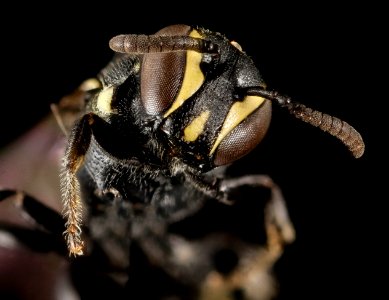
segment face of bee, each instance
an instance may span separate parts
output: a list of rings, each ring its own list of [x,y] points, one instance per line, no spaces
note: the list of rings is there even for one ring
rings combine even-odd
[[[107,85],[99,94],[96,107],[102,116],[116,114],[121,107],[133,105],[133,110],[126,114],[142,120],[156,120],[153,126],[153,138],[159,142],[170,158],[178,158],[199,171],[207,171],[215,167],[231,163],[253,150],[264,137],[269,127],[271,116],[271,101],[275,101],[280,105],[287,108],[296,117],[336,136],[359,158],[363,152],[363,142],[358,133],[347,124],[338,119],[291,102],[289,98],[265,89],[265,84],[253,62],[243,51],[241,46],[236,41],[230,41],[220,34],[199,28],[195,29],[185,25],[174,25],[164,28],[152,36],[138,35],[126,35],[113,38],[110,43],[112,49],[127,54],[127,60],[133,62],[131,66],[125,66],[122,71],[111,75],[116,81],[119,73],[125,74],[122,81],[128,84],[125,88],[121,82],[115,86]],[[130,100],[124,105],[120,97],[139,100],[135,105]],[[128,83],[131,72],[138,81]],[[117,88],[121,89],[121,93],[116,93]]]
[[[177,52],[144,54],[141,70],[141,98],[143,106],[148,114],[161,116],[163,120],[160,127],[161,132],[166,135],[173,149],[173,153],[194,167],[205,169],[230,163],[250,152],[263,138],[269,126],[271,115],[271,105],[270,101],[258,96],[250,96],[245,94],[245,89],[255,87],[264,87],[264,83],[252,61],[242,50],[237,42],[231,42],[221,35],[206,30],[194,29],[188,26],[174,25],[159,31],[156,35],[186,35],[196,38],[209,40],[218,46],[219,51],[217,55],[190,50]]]

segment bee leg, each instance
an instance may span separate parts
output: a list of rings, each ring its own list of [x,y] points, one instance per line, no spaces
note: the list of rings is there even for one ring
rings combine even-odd
[[[159,266],[174,278],[183,283],[196,287],[209,288],[209,284],[213,285],[212,276],[218,275],[226,292],[241,289],[248,293],[252,286],[253,280],[272,287],[273,278],[271,274],[271,269],[282,253],[285,244],[293,241],[295,233],[280,188],[267,175],[250,175],[232,179],[223,179],[209,183],[199,180],[194,176],[191,181],[197,189],[206,195],[227,203],[235,205],[232,196],[234,191],[244,187],[265,188],[270,189],[270,198],[265,205],[264,221],[267,238],[264,247],[246,244],[238,238],[229,235],[221,236],[212,235],[200,240],[188,240],[184,237],[168,233],[162,224],[155,223],[147,229],[137,239],[143,250],[154,264]],[[237,266],[228,274],[219,274],[215,268],[214,254],[221,250],[226,249],[238,256]],[[272,293],[273,289],[267,292]]]
[[[265,209],[265,227],[267,235],[267,246],[269,251],[274,257],[275,260],[281,255],[284,244],[293,242],[295,238],[295,231],[292,223],[290,220],[286,205],[281,190],[278,185],[274,183],[270,177],[266,175],[248,175],[237,178],[229,179],[223,179],[219,184],[219,190],[221,194],[220,200],[224,202],[232,201],[228,198],[231,191],[244,186],[255,187],[261,187],[268,188],[271,193],[270,199],[267,203]]]
[[[68,246],[70,255],[83,255],[83,241],[81,240],[82,210],[82,206],[80,194],[80,186],[76,174],[83,162],[86,153],[90,144],[92,133],[92,125],[95,121],[96,117],[94,114],[90,113],[83,116],[74,126],[70,134],[68,143],[62,163],[61,178],[61,187],[63,206],[64,206],[63,211],[64,217],[67,219],[66,224],[65,236]]]
[[[277,259],[281,255],[284,244],[293,242],[295,238],[295,231],[292,223],[290,220],[286,205],[280,188],[268,175],[248,175],[237,178],[225,179],[216,179],[211,183],[207,182],[196,176],[186,174],[187,178],[192,182],[193,186],[205,195],[209,197],[214,198],[223,203],[231,205],[235,202],[230,197],[231,192],[244,186],[253,187],[259,187],[267,188],[271,191],[271,196],[267,203],[265,210],[265,224],[267,236],[267,245],[270,252],[274,254],[274,258]]]
[[[216,199],[223,203],[234,205],[245,200],[234,200],[233,196],[237,190],[246,187],[270,189],[270,197],[265,204],[264,218],[266,237],[266,242],[264,246],[258,246],[251,244],[246,244],[242,240],[231,237],[225,240],[217,241],[217,237],[211,237],[210,242],[202,244],[201,252],[196,253],[195,257],[202,257],[198,254],[211,250],[220,249],[215,247],[212,243],[217,242],[218,246],[228,250],[236,255],[237,261],[237,265],[229,272],[221,272],[216,268],[207,275],[201,286],[201,295],[200,299],[209,299],[213,294],[224,295],[226,299],[231,295],[236,294],[239,299],[268,299],[273,298],[276,294],[276,283],[272,274],[272,268],[283,252],[285,244],[293,241],[295,237],[294,227],[290,220],[285,202],[280,188],[275,184],[271,178],[265,175],[248,175],[237,178],[227,179],[220,179],[209,186],[203,185],[205,189],[205,193],[210,195],[214,194]],[[201,263],[205,260],[201,258]]]
[[[70,279],[69,271],[69,263],[66,259],[67,250],[62,234],[64,226],[64,221],[60,214],[46,206],[36,199],[17,190],[0,190],[0,299],[53,299],[57,295],[63,295],[67,299],[79,299]]]
[[[12,235],[29,248],[39,252],[55,251],[63,256],[66,248],[63,241],[62,234],[64,227],[64,221],[60,214],[40,202],[34,198],[20,191],[6,189],[0,191],[0,230],[4,230],[3,234],[7,233]]]

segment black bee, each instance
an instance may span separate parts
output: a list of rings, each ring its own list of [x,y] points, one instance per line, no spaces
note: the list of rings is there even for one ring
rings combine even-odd
[[[108,44],[117,54],[95,79],[88,80],[72,95],[52,107],[58,122],[68,137],[60,175],[63,211],[66,222],[65,237],[70,255],[82,255],[93,256],[97,248],[111,267],[108,272],[120,274],[123,282],[128,280],[128,269],[131,265],[130,250],[132,243],[137,243],[149,260],[177,279],[201,288],[200,294],[213,283],[211,277],[215,269],[214,254],[221,249],[230,249],[236,257],[235,270],[224,271],[239,284],[224,281],[225,290],[239,290],[246,298],[257,299],[258,289],[247,278],[259,278],[258,273],[263,271],[258,262],[267,260],[270,267],[279,256],[284,243],[294,241],[294,232],[279,187],[266,175],[249,175],[237,178],[225,178],[225,167],[252,151],[264,137],[270,124],[272,102],[285,107],[292,115],[329,133],[341,140],[357,158],[364,153],[364,143],[358,132],[344,121],[311,109],[273,91],[269,91],[254,63],[237,42],[230,41],[221,34],[184,25],[173,25],[160,30],[154,35],[122,35],[114,37]],[[195,242],[170,233],[168,226],[201,212],[211,201],[232,206],[245,200],[236,198],[236,191],[245,187],[253,188],[264,187],[271,191],[265,209],[265,228],[268,240],[266,251],[249,245],[239,239],[220,234],[211,235]]]

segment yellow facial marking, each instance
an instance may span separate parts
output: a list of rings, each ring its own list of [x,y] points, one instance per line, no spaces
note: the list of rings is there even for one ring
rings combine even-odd
[[[169,116],[173,112],[177,109],[190,97],[198,90],[203,83],[205,79],[204,75],[200,69],[200,65],[202,58],[202,54],[196,51],[188,50],[186,57],[186,64],[185,71],[183,79],[182,86],[177,97],[170,108],[164,115],[165,118]],[[189,36],[197,38],[201,38],[200,34],[194,29]]]
[[[220,143],[229,132],[230,132],[245,119],[262,104],[265,100],[264,98],[256,96],[246,96],[243,101],[239,101],[234,103],[228,113],[221,130],[210,152],[210,156],[213,154]]]
[[[210,111],[205,111],[200,114],[200,115],[193,119],[193,120],[184,130],[184,140],[188,142],[192,142],[196,140],[198,137],[204,130],[205,125],[209,117],[210,113]]]
[[[107,113],[105,114],[111,113],[111,103],[113,95],[114,88],[113,87],[109,87],[104,89],[103,89],[98,96],[97,101],[97,109],[103,113]]]

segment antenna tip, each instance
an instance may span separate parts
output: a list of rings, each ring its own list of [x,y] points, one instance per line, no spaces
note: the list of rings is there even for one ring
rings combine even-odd
[[[125,53],[124,40],[125,42],[125,35],[120,35],[113,37],[109,42],[109,46],[113,51],[121,53]]]

